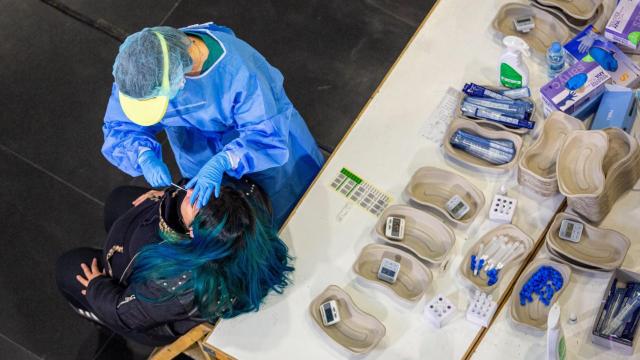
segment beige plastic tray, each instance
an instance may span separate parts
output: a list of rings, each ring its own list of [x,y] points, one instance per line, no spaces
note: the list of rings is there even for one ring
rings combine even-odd
[[[515,3],[509,3],[502,6],[498,11],[492,23],[494,29],[499,33],[505,36],[517,36],[523,39],[529,46],[533,50],[541,55],[545,55],[547,50],[553,41],[557,41],[561,43],[565,43],[570,40],[572,36],[568,27],[550,14],[544,11],[525,4]],[[529,33],[521,33],[516,30],[513,23],[514,19],[521,16],[534,16],[535,27]]]
[[[489,171],[503,171],[511,169],[518,161],[520,155],[523,142],[520,136],[508,131],[498,131],[485,128],[477,124],[470,120],[459,118],[452,121],[443,139],[443,146],[445,154],[457,160],[476,168]],[[459,129],[463,129],[475,134],[492,139],[500,139],[509,140],[513,142],[515,150],[515,156],[510,162],[500,165],[495,165],[474,156],[454,147],[450,144],[450,140],[455,131]]]
[[[354,272],[363,278],[374,283],[390,289],[399,297],[408,301],[414,302],[420,299],[425,293],[428,287],[432,282],[432,275],[430,270],[418,260],[408,253],[399,249],[389,246],[381,244],[371,244],[364,247],[353,265]],[[400,263],[400,269],[398,273],[396,282],[392,284],[378,279],[377,275],[383,258],[387,258]]]
[[[609,139],[608,149],[603,161],[603,170],[607,179],[614,184],[627,186],[636,182],[636,178],[640,172],[640,168],[638,168],[638,160],[640,151],[638,142],[635,138],[622,130],[617,128],[608,128],[603,130]]]
[[[594,18],[598,9],[602,4],[602,0],[537,0],[540,4],[550,6],[556,7],[569,16],[576,19],[589,20]]]
[[[380,217],[376,225],[375,230],[377,237],[389,244],[409,250],[419,258],[430,263],[439,264],[446,260],[455,243],[455,234],[443,221],[427,213],[409,206],[401,205],[394,205],[387,208]],[[390,216],[399,216],[405,218],[405,234],[403,240],[396,240],[390,239],[385,236],[386,219]]]
[[[463,177],[459,175],[449,171],[434,167],[422,167],[415,172],[405,190],[407,195],[412,202],[427,207],[436,211],[454,223],[459,224],[470,224],[485,204],[485,199],[483,193],[475,186]],[[469,205],[470,209],[461,219],[454,219],[447,211],[445,205],[454,195],[458,195]]]
[[[569,135],[560,150],[556,166],[560,192],[567,197],[579,195],[585,195],[596,196],[604,191],[604,174],[602,169],[604,160],[608,146],[608,136],[602,131],[575,130]]]
[[[586,266],[607,271],[612,271],[616,268],[620,267],[625,257],[630,246],[630,240],[618,232],[613,230],[597,228],[586,223],[577,216],[566,213],[559,213],[555,218],[547,234],[546,239],[548,247],[558,254],[563,255],[564,260],[575,262],[582,268]],[[561,222],[566,219],[572,220],[583,224],[584,226],[580,242],[576,243],[562,239],[558,236],[561,224]]]
[[[574,18],[565,13],[559,8],[552,6],[543,5],[535,1],[530,1],[531,6],[538,8],[551,14],[562,22],[575,32],[579,32],[591,24],[597,29],[603,29],[611,15],[615,7],[615,1],[608,1],[598,6],[593,17],[587,20]],[[613,5],[609,4],[613,3]]]
[[[603,219],[617,200],[623,193],[632,188],[640,176],[640,148],[637,139],[617,128],[609,128],[602,130],[584,131],[579,135],[585,138],[606,138],[606,146],[600,150],[602,140],[598,140],[598,147],[593,146],[594,141],[579,142],[571,149],[567,150],[567,153],[580,154],[590,153],[589,148],[597,148],[599,153],[597,157],[602,157],[601,165],[589,164],[589,170],[585,171],[584,161],[565,161],[566,177],[558,177],[560,191],[567,196],[567,201],[570,208],[590,221],[597,223]],[[576,179],[580,181],[587,181],[590,185],[583,187],[587,191],[574,192]],[[565,152],[566,143],[560,151],[559,162]],[[578,176],[583,173],[588,173],[590,178]]]
[[[475,288],[487,293],[494,291],[499,285],[505,273],[514,266],[519,264],[529,253],[533,246],[533,240],[516,226],[511,224],[503,224],[490,231],[484,235],[472,246],[463,259],[460,266],[459,272],[465,281],[470,284]],[[512,241],[518,241],[522,243],[525,249],[525,252],[513,259],[505,266],[501,269],[498,277],[498,281],[493,285],[487,285],[488,279],[485,272],[480,272],[478,276],[474,276],[470,268],[470,261],[471,255],[476,254],[481,243],[486,247],[492,239],[497,236],[506,236]]]
[[[545,247],[547,251],[550,255],[553,260],[563,263],[568,265],[574,269],[581,270],[587,272],[606,272],[600,268],[581,263],[569,258],[562,254],[558,252],[554,249],[549,246],[548,242],[545,242]]]
[[[373,349],[380,341],[384,337],[386,330],[385,326],[376,318],[358,308],[349,295],[339,287],[335,285],[330,285],[311,302],[309,309],[314,322],[319,326],[321,330],[337,343],[349,350],[355,353],[366,353]],[[320,313],[320,305],[331,300],[336,300],[341,321],[331,326],[324,327]]]
[[[518,178],[519,183],[530,187],[535,191],[545,196],[551,196],[558,192],[557,178],[556,173],[556,161],[561,147],[570,133],[575,130],[584,130],[585,127],[583,122],[562,112],[557,111],[552,113],[545,122],[540,135],[536,141],[527,149],[523,153],[518,164],[519,169]]]
[[[559,263],[548,259],[538,259],[531,262],[524,271],[516,283],[510,298],[510,314],[513,321],[518,324],[540,330],[546,330],[547,326],[547,319],[550,308],[558,299],[570,281],[571,269],[568,265]],[[560,272],[563,278],[563,288],[554,293],[549,306],[545,306],[534,294],[534,302],[527,303],[525,306],[520,305],[519,294],[523,286],[535,272],[542,266],[550,266]]]

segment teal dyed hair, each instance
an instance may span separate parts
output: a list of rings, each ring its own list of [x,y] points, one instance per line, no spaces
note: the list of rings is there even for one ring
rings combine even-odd
[[[258,310],[265,296],[272,290],[280,294],[289,282],[288,274],[294,269],[290,265],[287,246],[278,236],[271,224],[271,217],[264,203],[251,196],[245,197],[239,190],[224,186],[219,198],[214,198],[198,213],[193,222],[193,239],[186,236],[182,238],[168,237],[162,235],[165,242],[144,247],[136,258],[130,280],[131,284],[142,284],[148,281],[158,282],[179,278],[184,274],[191,272],[186,282],[175,288],[169,296],[162,299],[143,299],[149,301],[161,301],[193,291],[195,304],[198,308],[201,317],[214,321],[219,317],[229,318],[245,312]]]

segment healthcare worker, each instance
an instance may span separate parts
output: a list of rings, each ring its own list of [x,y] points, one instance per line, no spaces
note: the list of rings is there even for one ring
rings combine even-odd
[[[128,37],[121,46],[113,67],[114,83],[104,119],[104,144],[101,151],[109,161],[123,171],[133,176],[143,175],[152,187],[170,186],[172,179],[169,171],[162,159],[162,147],[156,136],[161,130],[165,131],[183,177],[191,179],[185,187],[194,189],[192,200],[203,208],[212,195],[218,197],[224,173],[237,178],[247,175],[266,191],[272,202],[275,224],[281,225],[322,166],[324,160],[304,121],[285,94],[282,74],[268,63],[255,49],[236,37],[230,29],[210,23],[178,29],[167,27],[147,28]]]

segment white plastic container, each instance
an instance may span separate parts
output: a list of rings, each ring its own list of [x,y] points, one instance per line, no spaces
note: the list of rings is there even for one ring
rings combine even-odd
[[[559,304],[554,302],[549,312],[547,322],[547,360],[566,360],[566,346],[565,339],[560,319],[561,310]]]
[[[500,58],[499,73],[499,80],[502,85],[511,88],[519,88],[528,86],[529,76],[529,71],[527,66],[522,59],[522,55],[530,56],[529,47],[525,41],[518,37],[514,36],[507,36],[503,38],[503,43],[506,48]]]

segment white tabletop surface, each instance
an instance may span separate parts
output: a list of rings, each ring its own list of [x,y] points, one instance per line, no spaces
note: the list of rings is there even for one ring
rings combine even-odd
[[[455,276],[463,256],[479,236],[497,225],[486,219],[487,207],[499,186],[506,183],[509,196],[517,198],[519,202],[514,224],[537,241],[561,202],[563,197],[542,198],[520,188],[515,181],[515,172],[499,175],[490,175],[459,167],[445,160],[438,144],[421,136],[420,132],[448,88],[461,89],[464,83],[497,84],[497,70],[501,47],[490,27],[494,14],[505,1],[448,0],[440,2],[408,47],[297,209],[281,234],[295,259],[294,283],[281,295],[270,295],[261,311],[221,322],[206,342],[239,359],[336,359],[354,357],[377,359],[458,359],[463,356],[481,329],[463,318],[467,303],[467,294]],[[467,229],[455,229],[457,238],[451,264],[445,272],[432,268],[435,278],[427,296],[415,304],[404,304],[392,294],[365,284],[351,271],[352,264],[363,247],[376,241],[372,233],[376,218],[354,205],[341,221],[337,216],[348,202],[328,186],[343,166],[395,197],[394,203],[406,203],[401,194],[414,171],[423,166],[436,166],[458,172],[479,187],[484,193],[487,203],[475,222]],[[367,355],[354,356],[327,337],[312,321],[308,307],[313,298],[331,284],[339,285],[350,294],[359,307],[378,318],[386,327],[386,335],[378,346]],[[439,292],[450,298],[459,309],[455,317],[441,329],[436,329],[422,318],[423,305]],[[502,315],[492,342],[486,336],[478,359],[513,358],[502,346],[512,336]],[[543,64],[528,59],[532,89],[539,89],[546,81]],[[515,332],[514,339],[522,340],[523,352],[541,340],[536,338],[532,341]],[[505,274],[498,293],[502,292],[514,276],[512,271]],[[542,122],[541,111],[536,114],[536,121]],[[574,289],[569,289],[564,297],[572,295]],[[540,105],[537,91],[534,99]],[[591,303],[597,299],[584,297]],[[583,319],[587,315],[577,312]]]
[[[596,273],[572,269],[571,279],[568,286],[559,299],[562,311],[562,324],[565,334],[568,359],[640,359],[640,351],[636,348],[633,356],[628,356],[608,350],[591,342],[591,333],[596,315],[610,279],[611,273]],[[509,305],[505,306],[476,350],[473,359],[537,359],[543,359],[546,343],[545,332],[527,331],[515,327],[509,315]],[[631,239],[631,246],[621,268],[640,273],[640,191],[629,191],[617,202],[612,210],[598,227],[614,229]],[[575,313],[578,319],[577,323],[572,325],[567,322],[570,313]],[[537,257],[548,258],[547,250],[541,250]],[[498,347],[501,352],[495,352]],[[516,293],[520,290],[514,289]]]

